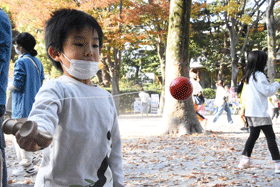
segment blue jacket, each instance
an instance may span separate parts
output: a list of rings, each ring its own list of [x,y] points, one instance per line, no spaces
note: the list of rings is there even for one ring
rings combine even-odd
[[[6,92],[8,80],[8,76],[10,57],[11,53],[12,39],[12,32],[11,25],[9,19],[9,18],[5,12],[1,9],[0,10],[0,105],[5,105],[6,101]]]
[[[17,89],[13,90],[12,97],[12,117],[13,119],[24,118],[28,117],[35,99],[36,95],[43,83],[44,77],[43,65],[42,64],[38,58],[33,56],[28,53],[25,53],[25,54],[21,56],[16,60],[14,68],[14,75],[13,84],[16,88]],[[30,57],[36,64],[38,68],[38,71],[34,64],[28,57]]]

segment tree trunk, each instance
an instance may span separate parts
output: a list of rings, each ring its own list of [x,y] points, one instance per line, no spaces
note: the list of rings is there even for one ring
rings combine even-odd
[[[245,72],[243,71],[245,71],[246,63],[246,59],[244,55],[241,57],[241,63],[239,67],[239,71],[240,69],[242,73],[242,77],[243,77]],[[240,81],[240,80],[239,79],[239,81]]]
[[[188,52],[189,40],[190,14],[191,10],[191,0],[171,0],[170,12],[169,19],[169,25],[168,32],[166,58],[166,69],[169,69],[166,72],[166,85],[170,85],[171,81],[175,78],[181,76],[185,77],[189,77],[189,50]],[[185,134],[186,133],[190,134],[195,133],[202,133],[202,128],[196,116],[192,99],[192,97],[182,101],[178,101],[172,97],[169,91],[169,87],[166,86],[165,95],[165,105],[163,117],[163,121],[165,126],[169,134],[178,133],[180,129],[183,129]]]
[[[236,92],[237,87],[237,83],[238,69],[238,58],[236,52],[237,54],[236,48],[239,37],[239,35],[236,35],[235,31],[233,26],[229,28],[230,44],[230,49],[231,63],[232,67],[231,82],[231,87],[233,87]]]
[[[161,70],[162,78],[162,89],[161,93],[159,106],[158,113],[161,114],[163,113],[163,109],[165,102],[165,64],[164,51],[166,50],[165,45],[160,42],[159,42],[157,47],[159,59],[160,59]]]
[[[136,69],[135,72],[134,80],[136,84],[139,84],[139,78],[140,66],[135,66]]]
[[[270,0],[269,3],[266,14],[267,31],[268,35],[267,37],[268,39],[268,64],[267,62],[268,68],[268,78],[270,82],[274,82],[274,80],[276,76],[276,44],[275,23],[273,9],[275,4],[275,0]]]
[[[227,36],[225,32],[223,36],[224,42],[224,48],[222,52],[223,54],[220,65],[219,69],[218,74],[217,80],[222,80],[224,79],[225,63],[225,59],[224,61],[226,54],[227,56],[227,47],[228,49],[227,42]]]
[[[239,70],[238,67],[238,60],[237,56],[235,56],[232,61],[232,68],[231,83],[231,87],[233,87],[236,92],[237,89],[237,79]]]
[[[111,61],[110,66],[111,64],[110,69],[112,85],[112,93],[116,109],[118,116],[120,113],[120,99],[119,82],[119,78],[121,66],[121,56],[122,52],[121,50],[114,47],[113,50],[113,54],[114,62],[112,62]],[[119,11],[120,9],[119,16],[121,20],[122,8],[122,0],[120,0]],[[123,26],[119,25],[120,28]],[[118,32],[121,32],[121,28],[120,31]]]
[[[102,77],[103,83],[105,87],[109,87],[111,82],[111,78],[109,73],[107,69],[103,69],[105,70],[102,70]]]
[[[119,116],[120,102],[120,98],[119,93],[120,95],[119,86],[119,78],[121,62],[121,50],[114,48],[113,54],[114,56],[114,67],[113,65],[111,73],[112,81],[112,95],[114,96],[114,100],[116,108],[118,114]]]
[[[114,61],[112,61],[110,54],[107,55],[106,64],[108,66],[111,78],[112,89],[112,93],[111,93],[113,96],[116,108],[118,115],[119,115],[120,104],[120,100],[119,93],[120,95],[119,86],[119,78],[121,62],[121,50],[119,50],[115,48],[113,48],[113,53]],[[110,51],[111,49],[109,46],[107,50]]]
[[[224,76],[223,78],[223,71],[224,67],[223,69],[224,65],[223,59],[222,59],[220,64],[218,73],[217,78],[217,80],[223,80]]]
[[[108,66],[109,63],[106,63],[107,60],[108,62],[108,58],[103,58],[102,60],[102,64],[103,64],[101,68],[102,74],[102,82],[103,86],[108,87],[109,87],[111,83],[111,79]]]

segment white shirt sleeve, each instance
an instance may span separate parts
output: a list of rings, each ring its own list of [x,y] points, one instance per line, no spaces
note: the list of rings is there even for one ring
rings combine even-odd
[[[246,86],[246,103],[245,116],[252,117],[270,117],[269,113],[268,112],[268,97],[269,97],[275,94],[278,89],[280,88],[280,84],[276,82],[269,84],[268,80],[264,74],[260,72],[256,72],[255,74],[256,80],[252,77],[254,76],[252,74],[249,79],[249,83]]]
[[[256,75],[256,77],[258,81],[252,81],[252,83],[256,89],[257,90],[264,95],[268,97],[269,97],[275,94],[277,90],[275,86],[278,86],[278,88],[280,84],[276,82],[275,82],[271,84],[268,82],[267,78],[263,73],[257,72]],[[251,80],[253,80],[252,78]]]
[[[55,128],[55,127],[58,123],[59,119],[58,117],[58,113],[60,113],[61,107],[61,102],[63,102],[59,99],[62,98],[61,94],[59,91],[59,86],[57,86],[55,82],[50,81],[45,83],[37,94],[35,98],[35,103],[34,101],[33,107],[28,118],[28,120],[36,121],[38,125],[38,129],[43,131],[47,131],[51,133],[53,136]]]

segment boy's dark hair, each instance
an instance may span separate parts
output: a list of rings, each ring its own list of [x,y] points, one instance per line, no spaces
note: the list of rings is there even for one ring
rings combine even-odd
[[[245,69],[245,74],[243,78],[245,80],[249,83],[249,78],[252,74],[255,81],[256,80],[257,81],[255,77],[255,72],[258,71],[263,72],[264,74],[264,70],[267,63],[267,58],[268,58],[267,54],[263,51],[252,51],[248,54],[247,59],[247,65]]]
[[[63,48],[63,43],[64,43],[69,32],[74,29],[77,31],[81,30],[87,26],[91,27],[95,30],[97,31],[99,40],[99,46],[100,50],[102,48],[103,40],[103,33],[101,28],[98,22],[90,15],[82,11],[77,10],[73,9],[60,9],[60,10],[53,12],[50,19],[46,22],[45,33],[45,44],[48,56],[55,68],[62,72],[63,72],[60,62],[55,61],[49,56],[48,51],[49,47],[51,46],[56,50],[60,52],[62,52]]]
[[[12,41],[13,44],[16,44],[23,47],[23,48],[33,56],[36,56],[37,54],[37,52],[34,48],[36,44],[36,41],[34,37],[30,34],[26,32],[22,32],[24,33],[21,33],[14,37]]]

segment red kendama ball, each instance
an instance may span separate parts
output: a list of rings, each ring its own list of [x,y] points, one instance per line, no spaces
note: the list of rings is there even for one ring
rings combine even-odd
[[[169,89],[171,94],[175,99],[180,100],[184,100],[188,98],[192,95],[193,89],[192,85],[190,80],[184,77],[176,77],[171,83]]]

